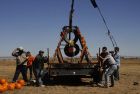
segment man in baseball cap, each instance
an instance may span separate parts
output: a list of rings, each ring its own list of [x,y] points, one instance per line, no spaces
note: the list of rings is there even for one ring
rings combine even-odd
[[[39,53],[44,53],[44,51],[42,50],[40,50]]]
[[[115,80],[119,80],[120,78],[120,73],[119,72],[121,60],[119,59],[121,58],[119,52],[119,47],[115,47],[114,50],[115,53],[114,54],[115,64],[117,65],[117,69],[114,73]]]
[[[17,64],[16,69],[13,79],[12,83],[13,82],[16,82],[20,73],[22,73],[23,78],[26,83],[27,81],[27,76],[26,71],[27,73],[26,68],[27,70],[26,64],[27,66],[27,61],[28,57],[27,59],[26,54],[23,48],[24,47],[20,47],[16,48],[12,53],[12,56],[16,57],[16,66]]]
[[[44,87],[42,79],[42,77],[44,66],[44,62],[45,64],[44,60],[44,56],[42,55],[44,55],[44,51],[42,50],[41,49],[36,57],[35,57],[33,65],[33,70],[36,80],[36,85],[39,86]]]

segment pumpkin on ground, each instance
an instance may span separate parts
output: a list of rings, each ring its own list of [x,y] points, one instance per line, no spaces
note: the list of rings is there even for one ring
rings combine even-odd
[[[21,89],[22,87],[22,85],[18,83],[16,83],[15,86],[16,89]]]
[[[13,86],[15,89],[15,83],[11,83]]]
[[[7,88],[8,85],[4,84],[5,85],[2,85],[4,89],[4,91],[8,90],[8,86]]]
[[[23,87],[25,85],[25,81],[23,80],[18,80],[17,83],[21,84]]]
[[[3,83],[5,84],[1,84],[1,85],[8,86],[8,82]]]
[[[14,83],[10,83],[9,85],[8,83],[8,90],[14,90],[15,88],[15,84]]]
[[[0,79],[0,84],[5,84],[7,82],[6,79]]]
[[[0,93],[2,93],[6,90],[5,89],[1,84],[0,86]]]

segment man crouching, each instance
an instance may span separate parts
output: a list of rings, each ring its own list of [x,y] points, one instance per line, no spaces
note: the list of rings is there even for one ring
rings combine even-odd
[[[109,87],[109,79],[111,76],[111,87],[115,86],[114,85],[114,75],[113,77],[114,72],[117,68],[117,64],[116,66],[115,61],[111,54],[107,53],[106,54],[105,58],[100,57],[103,59],[103,62],[106,67],[107,71],[105,73],[105,82],[104,87],[107,88]]]

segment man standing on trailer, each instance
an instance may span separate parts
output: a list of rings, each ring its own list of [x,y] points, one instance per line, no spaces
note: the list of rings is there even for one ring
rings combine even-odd
[[[120,78],[119,74],[120,64],[120,58],[119,51],[119,47],[115,47],[114,50],[115,53],[114,54],[115,64],[117,65],[117,69],[114,73],[115,80],[119,80]]]

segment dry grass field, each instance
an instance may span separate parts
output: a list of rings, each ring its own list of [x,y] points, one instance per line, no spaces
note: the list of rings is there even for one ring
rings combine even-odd
[[[115,83],[115,87],[108,88],[94,87],[87,83],[87,82],[91,80],[91,79],[89,80],[83,79],[83,83],[82,81],[81,84],[75,84],[71,85],[67,84],[58,84],[48,85],[43,88],[43,87],[26,86],[20,90],[8,91],[2,94],[140,94],[140,59],[124,59],[122,60],[121,61],[121,67],[120,71],[121,73],[120,77],[121,77],[120,81],[119,81]],[[15,61],[0,60],[0,78],[4,78],[8,80],[10,82],[12,79],[15,69]],[[135,82],[139,83],[136,85],[134,85]]]

